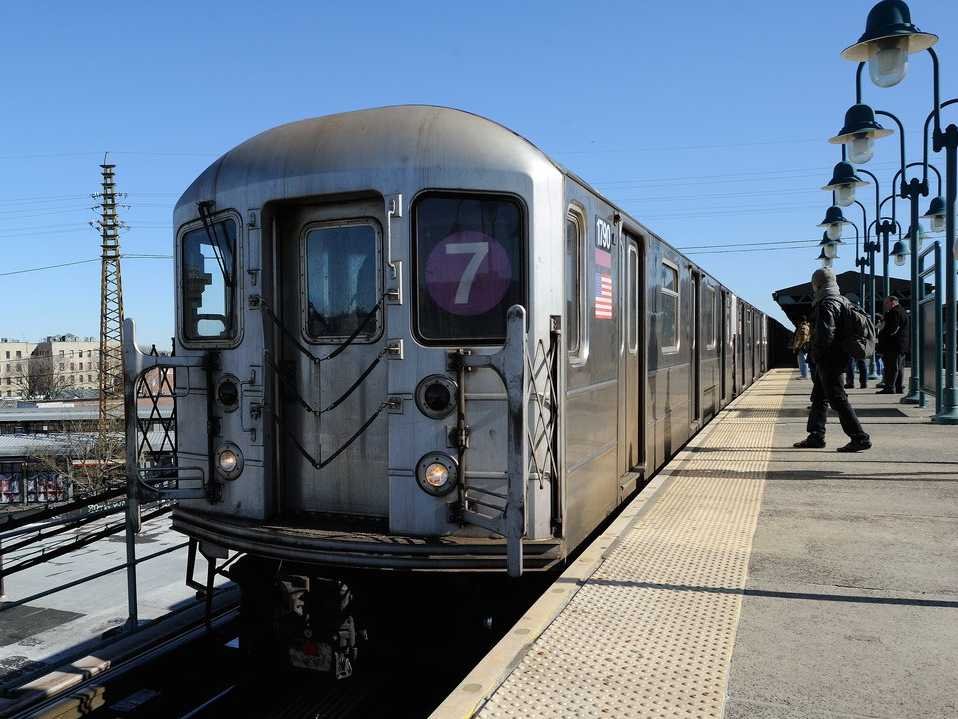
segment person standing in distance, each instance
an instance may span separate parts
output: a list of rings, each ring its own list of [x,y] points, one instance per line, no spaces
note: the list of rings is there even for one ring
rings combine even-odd
[[[882,327],[878,335],[878,348],[884,357],[884,363],[883,388],[877,393],[882,394],[903,393],[903,382],[902,361],[909,345],[909,319],[903,308],[896,297],[890,296],[885,298],[883,305],[884,314]]]
[[[824,448],[828,405],[838,414],[842,429],[852,441],[837,449],[841,452],[857,452],[871,448],[870,437],[863,429],[849,401],[843,385],[842,376],[848,364],[849,356],[842,343],[847,313],[851,311],[846,305],[847,301],[841,296],[833,270],[827,267],[816,270],[812,276],[813,300],[813,328],[810,355],[814,360],[813,387],[807,427],[808,438],[794,444],[795,448]]]
[[[797,356],[801,379],[806,379],[808,375],[808,365],[807,361],[808,347],[811,340],[811,327],[809,321],[804,317],[799,323],[793,336],[792,348]]]

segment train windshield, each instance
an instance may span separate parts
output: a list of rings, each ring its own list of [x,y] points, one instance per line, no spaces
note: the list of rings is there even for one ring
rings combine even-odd
[[[437,344],[462,343],[501,343],[505,338],[506,312],[511,305],[524,303],[525,286],[523,213],[518,202],[510,198],[486,196],[431,193],[418,198],[414,210],[414,235],[418,292],[416,308],[417,332],[425,342]]]
[[[307,230],[305,243],[307,298],[307,334],[313,339],[346,338],[362,326],[365,337],[375,336],[377,329],[376,317],[368,317],[377,308],[379,292],[378,286],[379,262],[377,255],[378,238],[376,229],[371,224],[323,226]]]
[[[234,307],[236,266],[235,254],[237,227],[232,218],[213,222],[185,233],[182,240],[182,250],[184,337],[191,340],[228,339],[234,337],[236,324]]]

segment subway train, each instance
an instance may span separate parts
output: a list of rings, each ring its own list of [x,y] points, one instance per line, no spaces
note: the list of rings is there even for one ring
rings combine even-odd
[[[177,399],[177,467],[148,468],[134,452],[128,456],[130,501],[177,498],[172,524],[191,539],[189,582],[197,550],[212,563],[224,562],[241,588],[248,642],[281,638],[293,664],[348,675],[360,632],[346,605],[360,578],[399,572],[414,582],[434,573],[515,576],[555,569],[722,408],[769,368],[769,318],[523,136],[481,116],[445,107],[396,105],[287,123],[256,136],[222,155],[189,186],[175,207],[176,338],[173,357],[152,357],[138,350],[132,320],[125,325],[124,346],[128,404],[143,373],[156,366],[174,367]],[[130,447],[136,447],[136,422],[129,423]]]

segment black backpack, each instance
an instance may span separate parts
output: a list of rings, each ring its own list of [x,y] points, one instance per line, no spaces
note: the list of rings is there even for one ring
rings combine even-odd
[[[862,308],[852,303],[847,298],[841,297],[842,303],[844,307],[841,330],[840,347],[855,359],[864,359],[874,354],[877,336],[875,326],[872,320]]]

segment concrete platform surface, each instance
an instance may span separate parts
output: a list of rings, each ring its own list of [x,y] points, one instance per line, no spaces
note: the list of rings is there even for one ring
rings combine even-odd
[[[798,451],[790,445],[803,437],[810,384],[791,370],[773,370],[732,403],[677,456],[536,603],[434,713],[432,717],[706,717],[790,719],[836,717],[957,717],[958,707],[958,428],[931,424],[931,411],[898,403],[899,396],[876,395],[873,388],[848,392],[875,444],[871,451],[848,455],[834,452],[846,440],[835,418],[829,421],[828,448]]]

